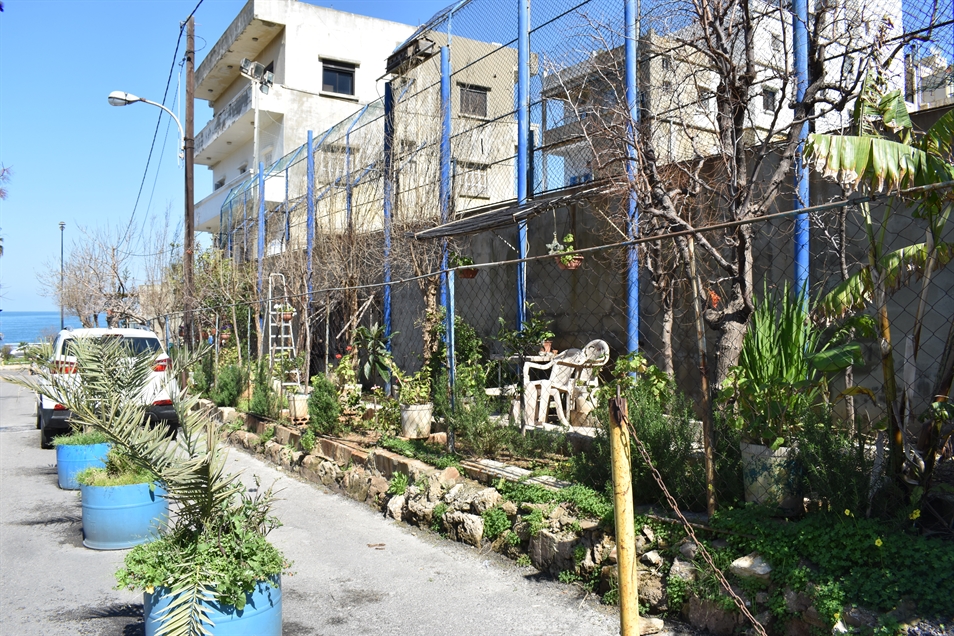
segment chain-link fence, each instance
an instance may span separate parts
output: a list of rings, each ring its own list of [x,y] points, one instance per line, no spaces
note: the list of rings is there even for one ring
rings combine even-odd
[[[232,305],[249,306],[245,341],[270,346],[274,308],[292,304],[298,349],[308,351],[309,372],[329,371],[354,342],[355,327],[382,325],[397,366],[408,372],[429,366],[436,400],[493,398],[482,428],[465,417],[444,419],[464,451],[485,459],[520,459],[488,441],[487,425],[547,438],[530,462],[603,492],[610,477],[602,388],[617,382],[630,399],[630,421],[670,495],[639,458],[633,458],[636,504],[701,512],[754,500],[774,508],[835,507],[873,512],[897,505],[896,483],[925,486],[952,478],[950,452],[941,449],[952,424],[942,405],[950,393],[954,355],[954,281],[950,199],[954,32],[950,3],[906,2],[755,3],[538,0],[530,3],[473,0],[454,5],[423,26],[389,58],[387,95],[269,167],[264,177],[234,188],[223,205],[218,245],[235,258],[230,275],[243,279],[241,294],[207,298],[207,312],[233,315]],[[931,523],[950,531],[950,504],[937,499]]]

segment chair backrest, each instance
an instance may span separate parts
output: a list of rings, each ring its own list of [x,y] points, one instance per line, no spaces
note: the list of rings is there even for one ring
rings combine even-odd
[[[583,362],[575,379],[582,384],[588,384],[598,376],[599,370],[608,360],[610,351],[609,346],[605,341],[598,339],[592,341],[585,346],[582,352]]]
[[[580,349],[570,348],[558,354],[554,357],[549,380],[551,387],[565,389],[572,385],[573,378],[576,367],[571,365],[576,365],[583,357],[583,353]]]

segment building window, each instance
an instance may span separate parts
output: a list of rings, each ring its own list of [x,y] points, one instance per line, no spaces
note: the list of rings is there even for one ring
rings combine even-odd
[[[225,176],[214,182],[214,190],[217,190],[221,188],[225,185],[225,180],[226,182]]]
[[[781,53],[783,49],[783,45],[782,40],[780,36],[776,34],[772,34],[771,39],[771,43],[772,51],[776,53]]]
[[[762,91],[762,106],[764,111],[769,112],[774,112],[776,108],[778,91],[772,88],[764,87]]]
[[[355,73],[355,65],[347,63],[327,60],[323,60],[322,91],[353,96],[355,93],[354,87]]]
[[[672,57],[666,55],[661,58],[661,66],[663,70],[672,70]]]
[[[460,85],[460,114],[485,118],[487,117],[487,105],[489,89],[481,87],[469,85]]]
[[[244,163],[239,166],[238,171],[239,175],[244,175],[248,170],[248,163]]]
[[[488,175],[488,170],[487,165],[466,163],[461,162],[458,165],[457,177],[460,185],[460,196],[471,198],[489,198]]]
[[[661,88],[663,92],[667,93],[671,93],[673,88],[672,83],[671,81],[663,81],[661,85]]]
[[[574,186],[589,182],[593,180],[593,176],[592,173],[585,173],[583,174],[570,176],[569,181],[569,186]]]

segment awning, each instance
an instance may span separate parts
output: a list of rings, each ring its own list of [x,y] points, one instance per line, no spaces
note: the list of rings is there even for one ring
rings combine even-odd
[[[532,199],[522,206],[516,203],[516,198],[468,211],[468,216],[431,228],[410,234],[415,239],[422,240],[469,235],[511,226],[547,211],[555,209],[603,194],[610,190],[610,183],[602,182],[589,182],[581,185],[544,194]]]

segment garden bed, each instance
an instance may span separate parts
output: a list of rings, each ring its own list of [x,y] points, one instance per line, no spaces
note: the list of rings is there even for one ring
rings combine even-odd
[[[798,523],[759,517],[749,509],[729,511],[709,521],[699,517],[694,539],[662,512],[644,507],[637,520],[640,600],[644,614],[684,619],[698,628],[725,636],[750,628],[702,558],[700,546],[706,547],[737,593],[770,634],[808,634],[835,629],[860,633],[943,634],[951,625],[918,617],[928,607],[943,615],[954,597],[949,574],[954,565],[952,544],[908,534],[885,535],[881,546],[876,543],[877,524],[845,515],[813,515]],[[310,453],[301,452],[302,427],[283,426],[243,415],[228,437],[232,443],[259,453],[292,473],[366,503],[395,520],[433,530],[450,539],[497,552],[612,603],[616,602],[616,564],[611,505],[601,493],[500,461],[484,459],[457,459],[439,467],[376,445],[373,432],[318,437]],[[857,578],[842,581],[826,574],[829,562],[853,563],[853,567],[869,568],[867,577],[883,591],[879,594]],[[817,546],[830,539],[824,549],[791,555],[802,526]],[[438,447],[425,441],[403,441],[414,455]],[[866,610],[848,601],[857,596],[869,599],[874,610]],[[885,571],[898,559],[905,559],[904,572]],[[888,558],[886,567],[878,567],[877,558]],[[430,441],[444,442],[439,433]]]

